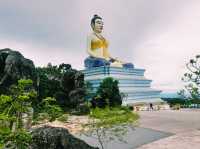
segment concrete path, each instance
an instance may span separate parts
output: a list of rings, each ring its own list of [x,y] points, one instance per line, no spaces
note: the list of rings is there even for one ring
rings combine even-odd
[[[129,130],[127,134],[123,137],[123,140],[127,142],[116,141],[118,140],[116,140],[110,141],[106,143],[105,141],[104,144],[105,149],[135,149],[140,146],[148,143],[151,142],[158,140],[162,138],[164,138],[168,137],[172,135],[171,133],[167,133],[150,129],[146,128],[144,128],[136,127],[134,130],[130,129]],[[85,141],[89,144],[93,146],[98,146],[100,149],[100,145],[97,140],[95,136],[95,139],[93,135],[93,137],[88,137],[84,135],[78,136],[80,135],[77,135],[75,136]]]
[[[155,141],[151,143],[142,146],[136,149],[189,149],[200,149],[200,110],[192,110],[188,109],[190,110],[184,110],[174,111],[170,110],[162,111],[149,111],[139,112],[140,116],[141,116],[140,121],[140,127],[149,128],[155,130],[171,133],[174,133],[175,135]]]

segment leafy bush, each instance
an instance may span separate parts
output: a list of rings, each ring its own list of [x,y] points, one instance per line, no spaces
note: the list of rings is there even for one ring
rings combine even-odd
[[[113,79],[112,77],[107,77],[109,78],[106,78],[101,82],[96,94],[96,96],[92,99],[92,103],[93,107],[103,107],[108,106],[112,107],[114,106],[118,106],[122,104],[122,99],[119,89],[118,85],[118,81]]]
[[[200,104],[200,100],[198,99],[185,99],[176,98],[172,99],[163,99],[167,101],[167,102],[170,106],[171,107],[172,107],[178,104],[181,106],[179,107],[184,107],[182,108],[190,106],[192,104]]]
[[[27,149],[32,140],[31,134],[26,130],[22,129],[18,129],[17,131],[13,132],[12,133],[10,129],[6,130],[5,129],[3,133],[1,130],[0,137],[2,141],[3,139],[2,143],[4,148],[8,148],[23,149]]]
[[[70,112],[70,113],[74,115],[86,115],[90,113],[90,109],[88,105],[85,103],[80,105],[75,109]]]
[[[188,103],[188,101],[184,99],[175,98],[173,99],[168,99],[167,102],[171,107],[177,104],[183,105]]]
[[[40,117],[39,120],[37,117],[42,115],[40,114],[43,113],[42,116],[44,116],[48,118],[49,115],[50,120],[49,118],[50,121],[54,121],[56,118],[60,117],[63,113],[63,112],[62,108],[58,105],[57,106],[56,99],[51,97],[48,97],[44,99],[43,100],[40,104],[39,108],[40,108],[38,113],[36,117],[36,120],[38,119],[39,121]],[[47,114],[43,114],[46,113],[47,113]],[[48,116],[46,115],[48,114]]]
[[[103,109],[99,108],[92,109],[90,115],[88,115],[92,118],[99,119],[100,121],[98,123],[99,126],[103,125],[105,127],[111,127],[115,125],[131,124],[136,121],[139,117],[138,115],[132,112],[129,108],[123,107],[119,107],[109,108],[107,107]]]
[[[25,114],[30,117],[31,117],[31,113],[30,111],[31,107],[31,103],[35,98],[37,94],[36,93],[33,89],[31,80],[19,80],[17,86],[12,86],[10,90],[10,95],[1,95],[0,98],[0,144],[5,148],[16,148],[23,149],[27,148],[31,140],[31,137],[29,133],[24,129],[26,124],[24,123],[24,119],[23,114]]]
[[[200,101],[200,55],[196,55],[196,57],[195,58],[190,60],[186,65],[187,69],[187,71],[182,78],[182,80],[186,83],[185,88],[180,91],[181,95],[184,95],[182,96],[187,97],[187,95],[189,99],[199,99]]]
[[[11,119],[16,118],[15,119],[16,123],[16,128],[21,128],[23,127],[22,122],[23,124],[22,117],[23,113],[27,113],[29,115],[30,113],[31,103],[35,98],[37,94],[36,93],[32,88],[32,81],[30,80],[19,80],[17,86],[12,86],[11,89],[11,95],[9,96],[5,95],[1,95],[0,98],[0,110],[1,114],[7,116],[11,120],[9,121],[11,124],[10,128],[11,130],[13,126],[12,125],[13,121]]]
[[[33,125],[43,123],[49,122],[51,118],[48,113],[38,113],[36,117],[33,121]]]
[[[63,114],[63,115],[57,118],[56,120],[63,122],[67,122],[69,117],[69,114]]]
[[[40,68],[37,68],[38,76],[38,82],[37,80],[38,88],[38,93],[40,100],[41,100],[47,97],[54,97],[59,105],[65,110],[71,109],[75,109],[81,104],[85,102],[85,99],[84,99],[86,91],[84,85],[84,76],[82,72],[76,70],[71,68],[71,65],[67,64],[61,64],[58,66],[54,66],[49,63],[47,67]]]

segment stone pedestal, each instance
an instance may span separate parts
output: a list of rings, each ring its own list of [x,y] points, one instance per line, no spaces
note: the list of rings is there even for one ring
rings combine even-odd
[[[105,66],[101,66],[103,67],[96,67],[88,69],[83,70],[82,72],[84,73],[85,77],[85,81],[89,81],[94,89],[93,91],[95,92],[103,79],[107,77],[112,77],[117,80],[119,81],[119,86],[120,92],[124,93],[125,96],[123,100],[123,104],[125,105],[144,104],[155,103],[164,102],[160,99],[160,95],[161,91],[160,90],[156,90],[151,88],[151,84],[152,80],[146,79],[144,76],[145,69],[137,69],[135,68],[131,69],[115,67]]]

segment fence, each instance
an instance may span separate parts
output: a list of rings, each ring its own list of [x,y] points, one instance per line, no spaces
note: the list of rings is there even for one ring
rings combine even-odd
[[[185,105],[181,105],[181,108],[200,108],[200,104],[183,104]]]

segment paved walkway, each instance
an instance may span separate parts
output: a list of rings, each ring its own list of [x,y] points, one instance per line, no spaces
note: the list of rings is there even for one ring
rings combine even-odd
[[[141,117],[140,122],[140,127],[148,128],[165,132],[174,133],[175,135],[162,139],[153,142],[142,146],[136,149],[189,149],[200,149],[200,110],[183,110],[175,111],[167,110],[165,111],[149,111],[139,112]]]

